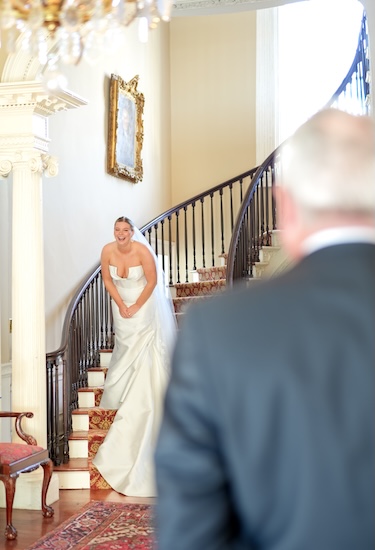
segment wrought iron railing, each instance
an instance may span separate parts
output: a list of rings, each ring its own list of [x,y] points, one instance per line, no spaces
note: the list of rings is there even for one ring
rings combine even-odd
[[[170,285],[191,281],[197,267],[212,267],[219,261],[219,257],[229,251],[227,265],[227,282],[230,286],[235,280],[253,277],[253,267],[263,246],[272,243],[272,233],[277,227],[277,211],[273,195],[278,159],[278,150],[275,150],[262,165],[208,190],[180,204],[154,219],[141,229],[159,257]],[[50,456],[57,465],[69,461],[69,450],[68,439],[72,429],[72,411],[78,407],[78,390],[88,386],[88,371],[99,364],[99,351],[113,348],[113,327],[110,300],[102,281],[99,264],[89,276],[85,278],[69,305],[63,328],[62,341],[59,349],[47,355],[47,437]],[[366,21],[364,16],[356,56],[346,78],[331,99],[330,105],[343,107],[342,98],[353,107],[360,105],[363,112],[367,112],[369,104],[369,66]]]
[[[113,324],[109,296],[102,281],[100,265],[96,265],[92,274],[83,281],[68,308],[62,332],[62,342],[59,349],[47,355],[47,382],[48,424],[47,428],[48,446],[51,457],[57,465],[69,459],[68,439],[72,429],[72,411],[78,408],[78,390],[88,386],[88,370],[99,365],[99,355],[101,350],[113,348]],[[221,256],[228,250],[235,221],[244,196],[255,172],[255,168],[193,197],[162,214],[140,229],[157,254],[171,286],[177,283],[192,281],[196,267],[210,267],[218,264]]]
[[[365,12],[362,18],[356,52],[351,66],[346,76],[326,105],[328,107],[334,107],[351,113],[360,115],[365,114],[370,114],[370,68],[369,47],[368,24]]]
[[[252,278],[254,265],[259,259],[259,252],[264,245],[269,245],[272,241],[271,231],[277,229],[277,210],[273,190],[276,183],[280,146],[267,158],[257,170],[245,195],[236,221],[228,254],[227,267],[227,283],[230,287],[236,281]],[[370,80],[369,51],[366,14],[363,14],[356,53],[351,66],[346,76],[325,107],[339,108],[353,114],[369,114],[370,106]]]

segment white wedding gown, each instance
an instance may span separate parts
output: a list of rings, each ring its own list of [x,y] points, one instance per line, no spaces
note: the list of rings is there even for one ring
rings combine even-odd
[[[164,394],[169,376],[169,357],[163,338],[163,328],[160,323],[155,295],[155,290],[148,300],[132,318],[125,319],[120,316],[118,307],[112,300],[112,308],[115,330],[115,344],[107,375],[100,407],[108,409],[119,409],[105,439],[94,458],[93,463],[107,482],[118,492],[130,496],[151,497],[156,495],[154,478],[153,455],[161,419]],[[129,306],[133,305],[147,283],[142,266],[129,267],[128,278],[122,278],[117,275],[117,267],[110,266],[111,276],[124,302]]]

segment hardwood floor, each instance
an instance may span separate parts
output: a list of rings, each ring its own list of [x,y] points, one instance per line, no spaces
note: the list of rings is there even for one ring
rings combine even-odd
[[[0,550],[24,550],[33,543],[50,531],[54,529],[61,523],[77,512],[86,504],[91,501],[105,501],[129,503],[138,503],[151,504],[155,503],[155,498],[146,498],[126,497],[112,490],[93,490],[87,489],[71,490],[59,490],[59,500],[51,505],[54,509],[54,518],[44,519],[41,510],[21,510],[15,509],[13,512],[13,524],[18,532],[18,536],[16,540],[12,541],[7,541],[3,535],[6,524],[5,508],[0,508]]]

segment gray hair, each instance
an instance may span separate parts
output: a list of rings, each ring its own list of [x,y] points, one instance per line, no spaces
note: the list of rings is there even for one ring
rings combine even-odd
[[[319,112],[302,125],[281,148],[281,177],[280,182],[291,194],[299,207],[306,213],[312,215],[332,212],[353,215],[364,215],[375,214],[375,128],[373,120],[368,116],[355,116],[336,109],[326,109]]]

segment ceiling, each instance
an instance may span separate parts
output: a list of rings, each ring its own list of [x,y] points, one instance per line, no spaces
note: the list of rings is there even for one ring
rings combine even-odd
[[[303,0],[174,0],[173,4],[172,17],[180,16],[211,15],[209,14],[230,13],[239,11],[254,10],[267,8],[271,8],[290,3],[297,2]]]

